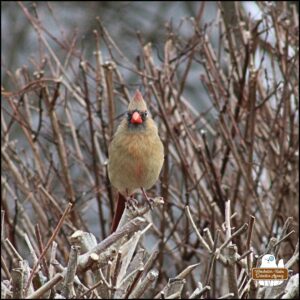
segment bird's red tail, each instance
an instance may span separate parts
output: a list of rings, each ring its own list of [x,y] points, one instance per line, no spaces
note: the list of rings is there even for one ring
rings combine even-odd
[[[123,213],[125,208],[126,200],[126,199],[122,194],[118,193],[117,195],[118,199],[117,198],[117,203],[113,219],[111,229],[111,233],[115,232],[117,228]]]

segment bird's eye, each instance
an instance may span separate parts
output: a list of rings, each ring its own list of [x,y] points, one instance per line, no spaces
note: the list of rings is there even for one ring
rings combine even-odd
[[[143,117],[147,117],[148,116],[148,112],[146,111],[144,112],[143,113]]]
[[[132,115],[132,113],[131,112],[127,112],[127,118],[130,119],[131,119]]]

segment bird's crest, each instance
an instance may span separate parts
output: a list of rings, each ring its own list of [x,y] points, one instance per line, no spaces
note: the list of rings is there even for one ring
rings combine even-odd
[[[140,91],[138,90],[136,90],[134,97],[133,97],[128,106],[128,111],[132,111],[136,110],[141,111],[145,111],[147,110],[147,106]]]

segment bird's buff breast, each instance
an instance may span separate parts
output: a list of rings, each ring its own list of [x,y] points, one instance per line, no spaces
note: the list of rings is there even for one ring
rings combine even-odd
[[[118,189],[121,193],[126,195],[128,189],[128,194],[132,193],[136,190],[142,187],[148,189],[153,186],[158,178],[163,162],[163,146],[157,134],[149,136],[146,134],[130,134],[115,136],[110,148],[110,156],[108,166],[108,171],[110,180],[113,186]]]

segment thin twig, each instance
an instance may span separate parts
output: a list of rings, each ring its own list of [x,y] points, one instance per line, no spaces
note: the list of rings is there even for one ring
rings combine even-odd
[[[25,288],[24,294],[27,295],[28,289],[34,276],[37,269],[39,265],[46,253],[49,248],[59,232],[62,226],[64,221],[72,207],[72,203],[69,203],[53,232],[52,236],[51,236],[42,252],[34,266],[31,272],[30,276],[26,285]]]

